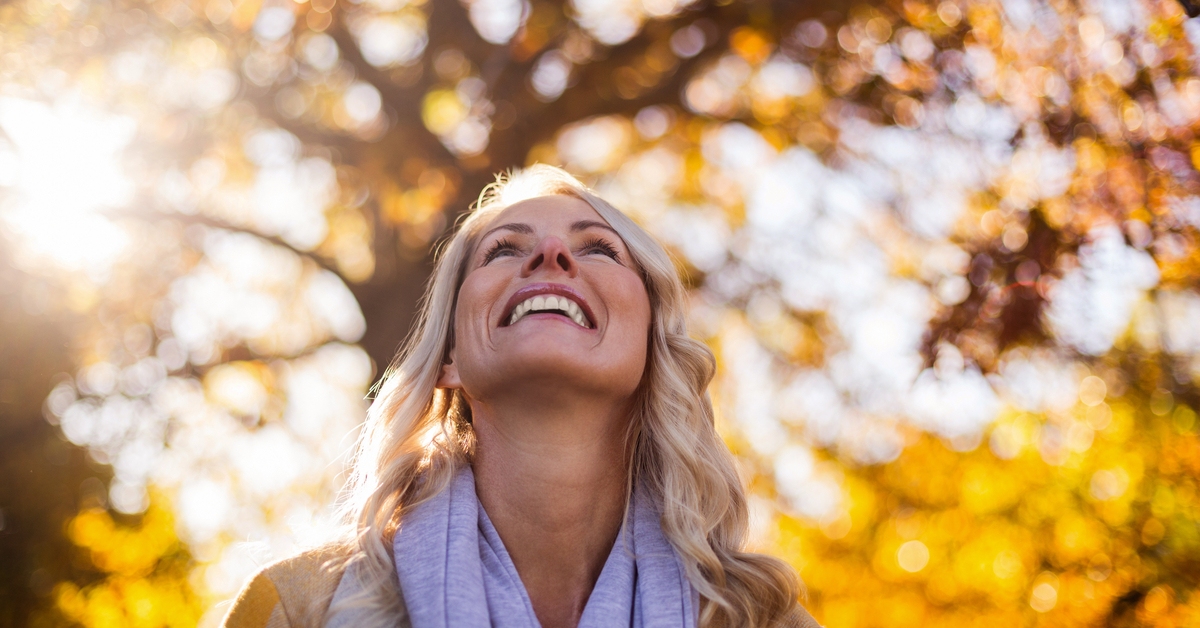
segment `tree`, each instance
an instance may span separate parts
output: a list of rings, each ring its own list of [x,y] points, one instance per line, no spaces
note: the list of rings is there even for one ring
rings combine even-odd
[[[1198,313],[1194,129],[1200,107],[1190,28],[1178,3],[1153,0],[1100,10],[1072,2],[898,1],[844,8],[841,3],[727,2],[571,3],[227,0],[87,3],[25,0],[1,6],[4,102],[0,107],[0,182],[6,186],[3,224],[14,244],[13,280],[59,285],[82,320],[62,329],[77,375],[57,381],[45,404],[66,437],[115,470],[108,497],[134,546],[157,547],[163,560],[122,571],[79,530],[112,530],[109,516],[84,506],[67,527],[98,582],[62,571],[50,605],[81,624],[113,612],[154,625],[156,617],[137,613],[136,581],[179,591],[188,556],[161,534],[172,510],[203,597],[227,597],[257,560],[287,551],[337,489],[336,460],[361,416],[363,391],[385,366],[408,328],[438,238],[497,171],[538,160],[563,163],[672,245],[694,292],[693,325],[719,355],[721,423],[752,481],[759,542],[800,566],[815,614],[831,625],[970,622],[1074,624],[1195,621],[1194,598],[1197,340],[1188,323]],[[120,152],[124,167],[82,197],[67,196],[59,177],[95,171]],[[76,162],[37,161],[35,148],[57,142]],[[30,163],[50,172],[39,185]],[[258,550],[232,542],[261,539]]]

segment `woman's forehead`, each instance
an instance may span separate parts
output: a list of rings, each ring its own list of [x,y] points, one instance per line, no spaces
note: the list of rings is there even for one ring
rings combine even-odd
[[[577,197],[568,195],[554,195],[530,198],[516,203],[502,210],[492,218],[484,228],[485,232],[506,223],[518,223],[530,226],[536,231],[568,226],[582,220],[596,221],[606,225],[607,221],[587,202]]]

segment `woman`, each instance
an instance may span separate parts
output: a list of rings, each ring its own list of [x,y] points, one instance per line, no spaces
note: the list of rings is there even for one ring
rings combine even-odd
[[[746,501],[730,454],[715,431],[707,386],[714,373],[713,355],[685,332],[684,290],[666,251],[639,226],[560,169],[537,165],[490,186],[441,252],[414,335],[381,384],[361,437],[344,506],[348,529],[341,542],[268,567],[248,584],[226,618],[226,626],[687,626],[816,626],[797,602],[798,586],[793,570],[777,559],[742,551],[747,525]]]

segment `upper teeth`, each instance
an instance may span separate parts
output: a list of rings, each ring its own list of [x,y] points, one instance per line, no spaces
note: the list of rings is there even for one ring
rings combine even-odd
[[[558,297],[551,295],[538,295],[525,300],[513,309],[508,324],[514,324],[530,312],[549,311],[557,311],[562,313],[582,327],[589,328],[588,322],[581,309],[576,303],[565,297]]]

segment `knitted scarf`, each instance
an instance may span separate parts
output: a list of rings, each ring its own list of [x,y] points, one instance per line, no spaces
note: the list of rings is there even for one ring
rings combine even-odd
[[[467,467],[458,471],[448,488],[407,515],[393,541],[400,587],[414,628],[459,628],[464,627],[541,628],[527,593],[505,547],[476,496],[472,469]],[[628,518],[609,555],[582,614],[578,628],[695,628],[698,621],[698,595],[687,579],[680,560],[661,530],[658,513],[644,491],[635,491]]]

